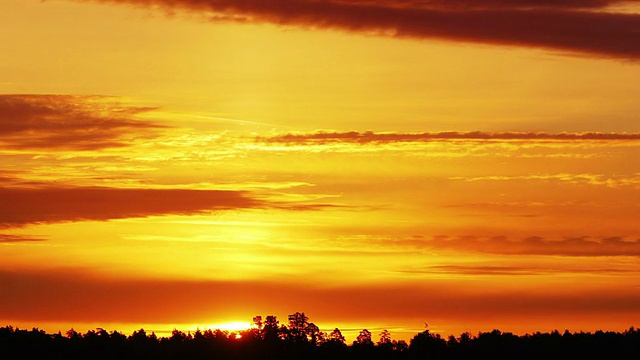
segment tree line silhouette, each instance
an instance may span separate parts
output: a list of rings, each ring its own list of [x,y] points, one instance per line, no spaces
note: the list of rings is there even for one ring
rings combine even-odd
[[[408,343],[403,340],[393,340],[389,331],[383,330],[375,342],[371,331],[363,329],[352,343],[348,344],[338,327],[330,332],[323,332],[303,313],[297,312],[288,316],[288,325],[281,324],[276,316],[257,316],[253,319],[254,325],[251,329],[235,332],[208,329],[185,333],[176,329],[168,337],[159,337],[142,329],[135,331],[129,336],[117,331],[109,332],[101,328],[90,330],[83,334],[71,329],[64,334],[60,332],[51,335],[40,329],[24,330],[8,326],[0,328],[0,359],[91,359],[100,360],[123,359],[223,359],[227,360],[308,359],[312,360],[331,359],[409,360],[502,359],[640,359],[640,331],[632,327],[623,332],[559,332],[526,334],[520,336],[498,330],[476,334],[464,333],[446,338],[426,330],[415,335]]]

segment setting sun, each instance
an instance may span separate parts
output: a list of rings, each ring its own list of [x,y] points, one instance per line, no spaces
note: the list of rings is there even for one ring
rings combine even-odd
[[[204,329],[218,330],[234,332],[240,332],[252,328],[252,324],[246,322],[242,322],[236,321],[234,322],[230,322],[218,324],[212,324],[202,327]],[[196,327],[199,328],[201,327]]]

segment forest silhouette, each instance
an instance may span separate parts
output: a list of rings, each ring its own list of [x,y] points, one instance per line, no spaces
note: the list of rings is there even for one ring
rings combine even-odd
[[[302,359],[320,360],[365,359],[415,360],[420,359],[592,359],[640,359],[640,331],[632,327],[623,332],[581,332],[557,331],[519,335],[495,330],[474,335],[467,333],[445,338],[426,329],[414,336],[408,343],[403,340],[393,340],[390,331],[384,330],[377,336],[367,329],[363,329],[352,343],[348,344],[338,327],[330,332],[323,332],[303,313],[297,312],[288,316],[288,325],[281,324],[276,316],[257,316],[253,318],[254,325],[251,329],[235,332],[208,329],[185,333],[176,329],[168,337],[159,337],[142,329],[135,331],[129,336],[117,331],[110,332],[101,328],[81,333],[71,329],[64,334],[60,332],[51,335],[40,329],[25,330],[8,326],[0,328],[0,359],[94,359],[98,360],[123,359],[227,359],[231,360]]]

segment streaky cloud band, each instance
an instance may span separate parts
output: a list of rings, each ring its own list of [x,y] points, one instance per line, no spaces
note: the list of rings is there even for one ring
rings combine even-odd
[[[562,1],[546,0],[541,2],[505,0],[477,1],[394,1],[333,0],[329,1],[297,0],[284,1],[279,0],[93,0],[106,3],[126,3],[136,5],[161,7],[169,11],[181,9],[206,14],[214,21],[239,19],[241,21],[316,28],[334,29],[352,32],[384,34],[400,38],[433,39],[500,45],[549,49],[565,53],[575,53],[598,57],[636,60],[640,58],[640,15],[635,13],[619,13],[602,10],[608,6],[618,4],[622,1],[590,0]]]
[[[480,131],[466,132],[432,132],[410,133],[380,133],[369,131],[362,132],[352,131],[348,132],[326,132],[304,133],[290,133],[266,137],[257,137],[256,140],[260,142],[292,144],[352,143],[360,144],[373,143],[427,142],[432,141],[461,140],[547,140],[570,141],[614,141],[618,140],[635,141],[640,141],[640,133],[604,133],[600,132],[568,133],[520,132],[484,132]]]

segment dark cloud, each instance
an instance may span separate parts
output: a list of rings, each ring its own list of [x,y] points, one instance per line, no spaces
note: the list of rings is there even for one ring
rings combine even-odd
[[[10,243],[34,242],[39,242],[46,241],[46,238],[34,236],[24,235],[2,234],[0,234],[0,244],[5,243],[5,244]]]
[[[345,209],[362,210],[362,207],[355,207],[339,204],[267,200],[263,198],[269,194],[256,195],[247,191],[219,190],[164,189],[89,187],[46,187],[46,184],[41,183],[34,187],[22,187],[0,188],[0,229],[23,227],[30,224],[87,221],[105,221],[115,219],[167,215],[185,215],[204,214],[214,211],[250,209],[274,209],[286,211],[320,211],[336,209],[341,210]]]
[[[637,37],[640,27],[640,15],[597,11],[609,5],[616,5],[622,1],[590,0],[578,0],[572,1],[550,0],[537,1],[497,0],[480,1],[462,0],[405,1],[339,0],[320,1],[308,0],[193,0],[94,0],[111,3],[125,3],[163,7],[168,10],[185,9],[212,15],[214,19],[236,17],[240,19],[286,25],[326,28],[368,33],[378,33],[403,38],[432,38],[479,43],[551,49],[562,52],[571,52],[626,59],[640,59],[640,42]]]
[[[634,270],[610,268],[584,268],[562,267],[559,268],[545,267],[507,266],[481,265],[440,265],[436,266],[429,266],[422,268],[415,268],[402,270],[401,272],[416,274],[436,274],[440,273],[447,274],[455,274],[489,276],[501,275],[510,276],[529,276],[544,275],[567,274],[583,274],[610,275],[636,273],[638,272]]]
[[[247,192],[237,191],[171,189],[124,189],[100,187],[70,187],[68,188],[0,188],[0,228],[22,227],[29,224],[65,222],[92,220],[102,221],[106,220],[157,215],[176,214],[184,215],[201,213],[217,210],[229,210],[261,207],[265,202],[252,198]]]
[[[640,256],[640,239],[632,240],[619,237],[613,237],[598,239],[585,237],[556,240],[550,240],[539,237],[531,237],[520,240],[511,240],[504,237],[495,237],[484,239],[473,237],[452,238],[438,237],[431,240],[424,240],[419,244],[426,247],[444,249],[452,249],[485,253],[509,255],[543,255],[599,257],[604,256]]]
[[[412,133],[377,133],[369,131],[363,132],[352,131],[350,132],[329,132],[303,133],[297,134],[293,133],[267,137],[258,137],[256,141],[265,142],[300,144],[353,143],[365,144],[370,143],[422,142],[450,140],[542,140],[575,141],[579,140],[592,141],[604,141],[623,140],[636,141],[640,140],[640,133],[601,133],[597,132],[575,133],[551,133],[529,132],[482,132],[478,131],[470,132],[434,132]]]
[[[384,4],[388,6],[441,9],[525,9],[544,8],[567,9],[599,9],[625,1],[623,0],[351,0],[352,3],[371,4]]]
[[[12,176],[4,176],[2,175],[2,171],[0,171],[0,183],[4,183],[7,184],[15,182],[17,180],[19,180],[16,177]]]
[[[208,280],[194,281],[171,279],[116,279],[92,276],[84,269],[76,271],[19,272],[13,271],[0,271],[0,291],[3,295],[0,318],[13,320],[154,323],[202,323],[211,319],[227,317],[231,314],[270,314],[285,315],[300,308],[315,318],[338,319],[343,322],[356,321],[375,317],[376,321],[447,318],[452,322],[473,321],[478,319],[491,320],[519,317],[525,319],[535,316],[553,318],[559,315],[583,317],[606,314],[609,318],[629,319],[640,314],[640,288],[609,288],[590,291],[542,291],[537,285],[523,286],[515,290],[493,290],[486,288],[468,288],[458,283],[431,280],[393,284],[349,285],[334,284],[325,288],[312,283],[288,283],[268,281],[230,281]]]
[[[11,149],[55,149],[94,150],[112,147],[124,146],[133,138],[150,136],[150,130],[161,128],[161,126],[136,120],[134,116],[153,109],[151,108],[125,106],[108,97],[57,95],[0,95],[0,147]]]

